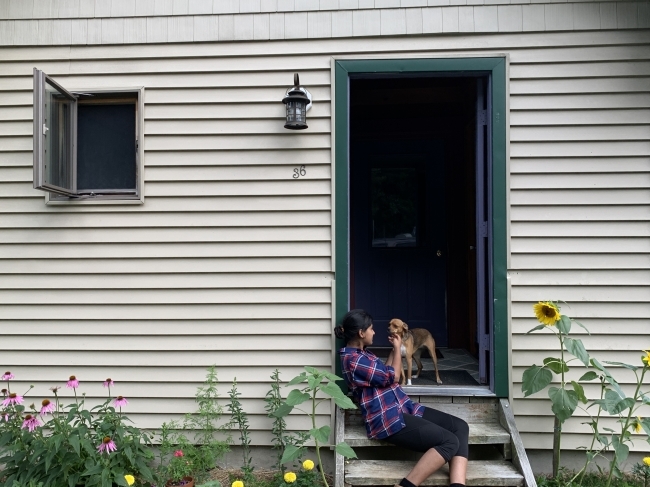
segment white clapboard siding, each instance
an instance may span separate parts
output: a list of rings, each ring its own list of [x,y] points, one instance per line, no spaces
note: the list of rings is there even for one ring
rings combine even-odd
[[[0,48],[0,325],[4,331],[2,365],[15,373],[20,384],[35,384],[35,396],[75,373],[91,399],[99,402],[106,392],[99,384],[108,376],[116,380],[116,392],[129,396],[132,420],[151,429],[192,409],[192,397],[210,364],[216,364],[223,397],[236,376],[251,423],[253,444],[269,444],[272,438],[262,399],[270,387],[270,374],[277,367],[287,382],[307,365],[332,368],[332,118],[331,55],[400,57],[509,55],[509,207],[513,406],[526,446],[550,448],[552,440],[552,414],[544,393],[525,400],[520,392],[523,369],[556,353],[557,345],[550,334],[525,335],[535,324],[530,305],[540,299],[562,299],[571,303],[565,311],[589,327],[592,336],[576,331],[597,359],[638,363],[641,348],[648,348],[650,302],[650,49],[647,29],[601,31],[510,33],[297,40],[265,42],[218,42]],[[71,89],[144,87],[145,205],[45,205],[43,195],[32,188],[32,69],[35,65]],[[283,129],[284,107],[280,102],[296,71],[315,99],[307,130],[297,134]],[[113,2],[113,7],[82,1],[77,15],[84,17],[134,16],[126,2]],[[590,438],[581,417],[567,423],[566,448],[578,448]],[[31,23],[11,23],[23,40]],[[618,369],[625,391],[631,389],[631,375]],[[292,427],[309,427],[303,416],[290,417]],[[324,404],[319,410],[319,422],[329,422],[329,410]],[[13,3],[12,18],[30,18]],[[294,169],[304,164],[306,176],[294,180]],[[595,398],[598,390],[589,384],[585,391]]]

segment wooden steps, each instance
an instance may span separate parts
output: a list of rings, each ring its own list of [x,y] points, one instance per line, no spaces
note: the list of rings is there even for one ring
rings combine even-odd
[[[412,468],[414,462],[402,461],[393,461],[362,460],[358,461],[351,461],[346,469],[345,480],[346,484],[362,486],[391,485],[397,484]],[[511,462],[505,461],[475,460],[469,462],[468,466],[466,486],[524,486],[524,478],[518,471]],[[444,486],[449,485],[449,473],[448,466],[446,465],[431,476],[421,485],[426,486]]]
[[[469,433],[469,444],[484,444],[509,445],[511,439],[509,433],[498,423],[469,423],[470,430]],[[392,446],[389,442],[367,438],[365,426],[358,424],[347,425],[345,431],[345,442],[352,447],[388,446]]]
[[[426,406],[452,414],[468,422],[470,430],[469,438],[470,452],[466,486],[495,486],[536,487],[536,483],[514,421],[514,417],[507,400],[490,397],[429,396],[409,394],[414,400]],[[374,486],[392,486],[397,483],[410,471],[417,460],[417,455],[394,446],[387,441],[368,439],[359,411],[343,411],[337,408],[335,438],[337,443],[343,440],[354,449],[360,459],[345,460],[339,455],[335,455],[336,465],[335,487]],[[429,477],[423,486],[438,486],[449,485],[448,465]]]

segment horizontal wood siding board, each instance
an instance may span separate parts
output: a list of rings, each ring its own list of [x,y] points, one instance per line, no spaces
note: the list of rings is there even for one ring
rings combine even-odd
[[[222,395],[236,376],[252,423],[252,443],[270,445],[271,433],[263,402],[273,369],[279,368],[285,381],[300,373],[305,364],[326,368],[332,367],[332,121],[331,56],[466,57],[509,54],[510,159],[509,190],[513,407],[526,447],[551,447],[552,423],[549,401],[542,393],[523,399],[520,387],[524,368],[554,354],[558,347],[550,334],[526,334],[536,323],[531,306],[537,299],[557,298],[569,301],[567,313],[583,322],[593,333],[574,332],[599,359],[638,362],[650,312],[650,53],[646,30],[414,36],[259,42],[1,48],[0,53],[0,262],[0,298],[5,347],[2,363],[20,377],[18,384],[35,384],[39,394],[74,373],[88,386],[90,400],[101,401],[105,392],[100,382],[110,375],[128,398],[137,425],[156,428],[166,419],[179,417],[192,408],[192,397],[209,364],[217,364]],[[144,87],[145,205],[45,205],[43,195],[32,188],[32,67],[43,69],[70,89]],[[309,129],[298,133],[285,130],[282,98],[296,71],[315,102],[308,116]],[[582,447],[589,438],[581,417],[568,421],[563,444],[568,448]],[[320,405],[319,421],[329,421],[329,405]],[[295,416],[291,426],[309,427],[304,417]],[[624,390],[631,388],[632,376],[620,375]],[[305,165],[306,177],[293,178],[295,168]],[[586,394],[596,397],[597,389],[588,384]],[[575,365],[570,374],[580,374],[585,368]]]

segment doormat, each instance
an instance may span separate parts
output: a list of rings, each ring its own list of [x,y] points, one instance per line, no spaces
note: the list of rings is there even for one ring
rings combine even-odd
[[[378,358],[387,358],[392,348],[388,347],[368,347],[368,350],[375,354]],[[437,359],[443,359],[444,357],[440,350],[436,348],[435,351]],[[430,358],[429,352],[425,349],[422,350],[421,358]]]
[[[458,385],[463,386],[474,386],[480,384],[465,370],[439,370],[440,379],[442,380],[443,385],[447,386],[451,385],[454,386]],[[438,385],[436,381],[435,371],[431,370],[424,370],[418,378],[412,380],[412,385]]]

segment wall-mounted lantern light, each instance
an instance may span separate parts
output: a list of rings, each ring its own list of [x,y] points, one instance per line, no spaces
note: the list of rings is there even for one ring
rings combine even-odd
[[[294,73],[294,86],[288,89],[282,101],[286,107],[286,123],[284,126],[286,129],[299,130],[308,128],[306,121],[306,112],[312,107],[312,96],[306,88],[300,86],[298,73]]]

